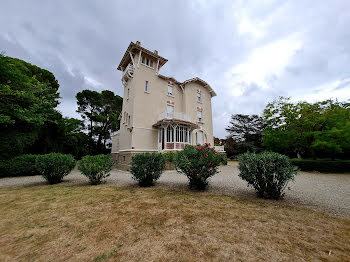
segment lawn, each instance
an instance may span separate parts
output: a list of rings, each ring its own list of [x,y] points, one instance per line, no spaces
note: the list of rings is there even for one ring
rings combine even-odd
[[[151,188],[118,188],[106,186],[68,186],[57,185],[49,186],[6,188],[0,189],[0,246],[1,261],[153,261],[257,261],[261,260],[282,261],[320,260],[325,261],[350,261],[350,221],[329,216],[306,209],[287,205],[282,201],[250,200],[229,196],[212,195],[208,193],[175,191]]]

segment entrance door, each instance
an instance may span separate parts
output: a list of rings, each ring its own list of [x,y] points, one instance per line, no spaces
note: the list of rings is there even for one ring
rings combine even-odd
[[[164,150],[165,148],[164,133],[165,132],[163,127],[162,129],[161,127],[161,150]]]

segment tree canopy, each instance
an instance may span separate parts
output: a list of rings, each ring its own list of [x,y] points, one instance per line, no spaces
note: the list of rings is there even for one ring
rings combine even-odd
[[[55,109],[59,103],[59,84],[52,73],[22,60],[1,55],[0,56],[0,160],[8,159],[26,153],[43,154],[53,152],[69,153],[78,159],[85,155],[92,154],[107,153],[111,134],[119,128],[118,117],[121,109],[122,99],[110,91],[105,90],[100,93],[93,91],[85,90],[77,94],[79,109],[84,121],[72,118],[66,118]],[[89,120],[92,124],[85,129],[85,120]]]
[[[95,139],[98,148],[103,150],[105,148],[110,146],[111,133],[117,131],[119,128],[119,122],[118,118],[122,109],[122,104],[123,100],[120,96],[116,95],[111,91],[105,90],[100,93],[95,91],[88,90],[84,90],[76,94],[78,106],[77,112],[81,114],[81,116],[84,120],[85,125],[91,138]]]
[[[231,120],[229,126],[225,129],[229,134],[226,141],[225,146],[228,155],[234,154],[238,154],[243,153],[248,151],[253,152],[258,152],[262,150],[262,146],[261,142],[262,132],[266,126],[265,122],[263,118],[257,115],[250,115],[236,114],[231,116]]]
[[[8,158],[22,153],[32,145],[38,137],[39,131],[43,126],[47,120],[53,118],[58,112],[54,109],[58,104],[59,95],[58,90],[59,86],[57,81],[52,73],[46,70],[30,64],[22,60],[0,55],[0,133],[1,137],[0,146],[0,158]]]
[[[313,103],[302,102],[292,103],[290,99],[281,97],[280,99],[268,104],[264,111],[264,117],[267,123],[267,127],[263,132],[263,145],[271,150],[292,156],[305,157],[334,158],[350,158],[350,103],[329,100]]]

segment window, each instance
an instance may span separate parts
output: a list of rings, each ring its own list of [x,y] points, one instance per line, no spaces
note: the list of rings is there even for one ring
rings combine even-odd
[[[202,111],[198,110],[197,113],[197,122],[202,122]]]
[[[127,91],[127,98],[129,99],[130,92],[130,88],[128,88]]]
[[[130,120],[131,118],[129,114],[128,119],[128,125],[130,125]]]
[[[148,89],[148,81],[145,81],[145,92],[146,92],[150,91]]]
[[[174,114],[174,106],[169,104],[167,106],[167,118],[173,118]]]
[[[167,130],[167,142],[174,142],[174,137],[173,128],[174,127],[168,126],[166,130]]]
[[[203,144],[203,132],[202,131],[198,131],[197,134],[197,144]]]
[[[197,91],[197,102],[201,102],[201,95],[200,91]]]
[[[168,96],[173,96],[173,86],[169,85],[168,86]]]
[[[153,60],[148,58],[142,57],[142,64],[143,64],[152,68],[153,68]]]

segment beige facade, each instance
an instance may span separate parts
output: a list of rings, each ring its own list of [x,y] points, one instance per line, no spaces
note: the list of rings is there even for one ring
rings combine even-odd
[[[139,42],[131,42],[117,69],[122,71],[122,80],[124,87],[123,106],[120,118],[120,130],[112,138],[112,153],[120,168],[127,169],[132,155],[142,152],[162,152],[180,150],[187,144],[193,144],[213,143],[213,132],[211,98],[216,95],[210,86],[204,81],[199,78],[195,78],[180,82],[173,78],[164,76],[158,73],[160,69],[168,60],[158,55],[157,51],[153,52],[142,47]]]

